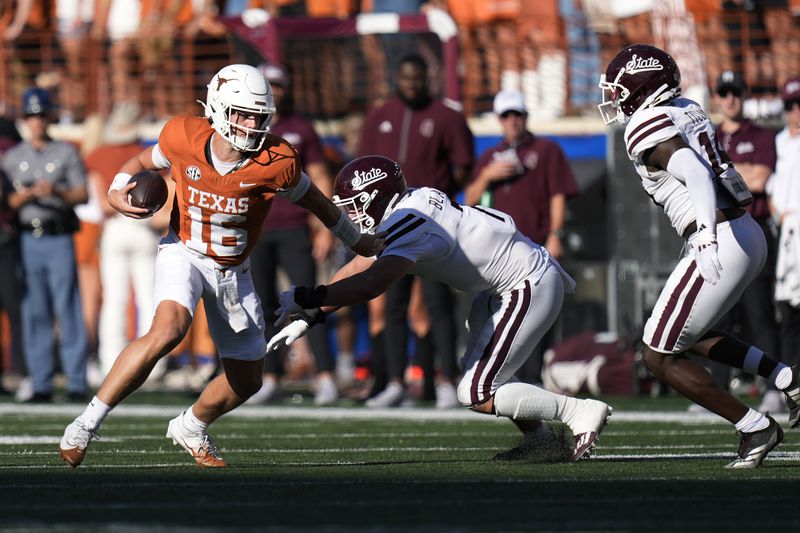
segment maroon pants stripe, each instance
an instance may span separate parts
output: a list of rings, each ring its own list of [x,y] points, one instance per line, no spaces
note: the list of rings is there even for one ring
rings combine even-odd
[[[685,325],[691,310],[697,298],[697,296],[704,282],[703,278],[698,276],[693,283],[677,317],[673,324],[664,347],[665,351],[672,351],[678,339],[680,333]]]
[[[470,390],[471,400],[474,405],[482,402],[488,397],[493,379],[501,367],[513,339],[520,327],[526,313],[524,312],[530,304],[531,296],[530,284],[526,281],[523,289],[513,291],[510,296],[510,300],[501,320],[496,328],[479,361],[472,379]],[[496,350],[497,346],[505,333],[505,339],[496,359],[487,373],[486,368]],[[520,307],[520,294],[523,298]],[[479,385],[483,378],[484,386]]]
[[[685,273],[671,294],[666,306],[662,312],[659,322],[651,342],[654,349],[659,346],[665,329],[677,306],[677,302],[688,284],[696,269],[696,263],[691,262]]]

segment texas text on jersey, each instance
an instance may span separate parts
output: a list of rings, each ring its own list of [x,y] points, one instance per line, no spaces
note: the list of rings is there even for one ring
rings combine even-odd
[[[299,181],[301,173],[298,156],[293,147],[280,137],[268,135],[262,151],[223,176],[215,168],[208,151],[209,141],[214,131],[206,119],[198,117],[175,117],[165,125],[159,137],[157,148],[171,167],[171,175],[177,186],[170,224],[171,229],[188,248],[199,254],[211,257],[222,265],[237,265],[246,259],[258,239],[275,196],[293,188]]]
[[[657,145],[679,135],[708,165],[713,173],[717,209],[748,205],[753,200],[749,190],[727,154],[718,144],[713,126],[709,118],[697,103],[685,98],[675,98],[670,104],[638,109],[633,113],[626,127],[624,137],[628,154],[641,178],[643,187],[656,204],[662,207],[676,231],[682,235],[690,224],[695,221],[696,215],[686,186],[665,170],[649,168],[644,161],[646,152]]]

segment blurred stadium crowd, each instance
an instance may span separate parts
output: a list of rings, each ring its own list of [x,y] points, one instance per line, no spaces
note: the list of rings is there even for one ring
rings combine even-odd
[[[387,63],[408,47],[417,48],[431,66],[433,89],[444,92],[442,80],[448,63],[457,62],[458,93],[468,117],[491,110],[492,97],[499,89],[522,89],[533,115],[544,118],[595,113],[597,73],[624,44],[650,41],[668,49],[682,67],[687,95],[699,100],[723,70],[742,70],[755,98],[747,110],[753,117],[779,113],[773,102],[782,84],[800,69],[800,35],[795,15],[800,8],[797,0],[673,0],[658,2],[647,0],[472,0],[360,0],[22,0],[4,3],[0,26],[4,37],[0,53],[0,103],[7,114],[18,110],[21,93],[33,82],[53,90],[59,106],[60,122],[82,121],[92,113],[107,116],[116,102],[135,100],[142,106],[144,119],[161,120],[177,112],[194,111],[195,100],[203,96],[206,80],[223,65],[235,61],[255,63],[264,58],[283,65],[295,76],[294,98],[302,112],[319,119],[341,117],[355,111],[363,112],[388,95],[392,79]],[[457,43],[456,56],[442,50],[442,43],[453,38]],[[334,21],[358,20],[352,33]],[[389,19],[395,14],[409,21],[399,27]]]
[[[598,81],[602,69],[623,45],[636,42],[657,44],[667,49],[681,66],[685,95],[713,109],[714,83],[724,71],[741,72],[749,90],[743,114],[756,120],[777,119],[785,111],[780,89],[800,71],[800,1],[712,0],[467,0],[21,0],[3,3],[0,19],[0,111],[3,117],[0,135],[4,152],[22,138],[15,132],[24,113],[23,97],[33,86],[46,92],[52,134],[76,144],[91,171],[91,153],[101,146],[151,142],[164,120],[177,113],[199,114],[196,101],[205,97],[207,79],[223,65],[236,62],[274,65],[298,113],[316,120],[322,137],[339,139],[325,145],[325,162],[331,175],[356,152],[363,116],[394,94],[396,60],[408,53],[417,53],[428,63],[431,93],[455,107],[470,121],[491,114],[494,97],[499,91],[520,91],[530,118],[536,124],[580,117],[590,130],[597,123]],[[104,371],[96,356],[102,342],[101,311],[107,296],[101,277],[101,239],[109,214],[96,194],[87,206],[77,210],[82,226],[75,236],[83,312],[90,345],[88,352],[90,386],[98,385]],[[187,340],[175,348],[167,366],[158,370],[151,384],[155,390],[199,391],[216,370],[215,350],[199,309]],[[31,400],[22,340],[4,283],[1,367],[4,371],[0,391],[15,390],[18,401]],[[353,362],[362,358],[352,323],[335,334],[332,320],[330,342],[349,346],[350,358],[340,358],[334,372],[340,392],[362,400],[370,393],[369,371]],[[314,359],[306,342],[288,356],[285,381],[314,386]],[[125,311],[112,319],[124,322],[128,339],[140,333],[143,299],[123,297]],[[14,213],[3,205],[3,246],[15,239]],[[417,397],[425,397],[422,370],[414,363],[406,373],[407,382],[418,385]],[[318,258],[317,270],[323,278],[336,261]],[[107,188],[101,173],[89,173],[90,187]],[[167,220],[156,218],[152,231],[163,231]],[[4,261],[4,277],[16,266]],[[364,311],[356,311],[357,323],[363,323]]]

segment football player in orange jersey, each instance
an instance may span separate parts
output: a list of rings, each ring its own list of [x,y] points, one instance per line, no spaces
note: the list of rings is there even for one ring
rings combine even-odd
[[[130,176],[144,169],[169,169],[176,189],[168,235],[161,240],[156,263],[156,311],[150,330],[122,351],[94,398],[83,413],[67,426],[60,444],[60,456],[74,468],[83,461],[88,446],[108,412],[142,384],[158,360],[168,354],[183,338],[191,324],[193,312],[201,296],[224,372],[209,383],[194,405],[169,422],[166,436],[187,450],[202,467],[225,467],[207,430],[209,423],[238,406],[259,389],[266,347],[262,310],[251,279],[248,256],[257,241],[275,195],[284,196],[316,215],[328,228],[357,253],[371,257],[382,247],[382,239],[361,234],[344,213],[315,187],[301,169],[296,151],[282,138],[269,134],[269,124],[275,110],[270,86],[256,68],[246,65],[230,65],[220,70],[209,82],[204,117],[176,116],[162,129],[156,145],[149,147],[123,165],[108,192],[109,204],[128,217],[145,218],[149,212],[129,204]]]

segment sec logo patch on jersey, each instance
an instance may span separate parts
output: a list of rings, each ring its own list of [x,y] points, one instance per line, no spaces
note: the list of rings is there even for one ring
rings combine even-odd
[[[185,173],[190,180],[195,182],[200,180],[201,176],[201,172],[199,167],[193,165],[186,168]]]

